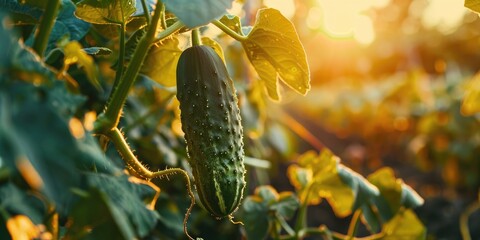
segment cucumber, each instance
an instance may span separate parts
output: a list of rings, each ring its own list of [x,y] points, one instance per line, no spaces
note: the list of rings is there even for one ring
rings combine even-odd
[[[192,170],[199,198],[204,208],[213,215],[218,218],[229,216],[237,209],[241,202],[246,183],[245,178],[243,131],[236,93],[233,83],[222,60],[212,48],[204,45],[190,47],[181,53],[177,67],[177,98],[180,103],[182,130],[185,134],[187,146],[188,160]]]

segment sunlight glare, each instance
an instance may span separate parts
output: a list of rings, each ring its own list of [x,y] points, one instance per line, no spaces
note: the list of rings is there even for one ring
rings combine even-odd
[[[264,0],[264,5],[266,5],[268,7],[274,8],[279,10],[286,18],[290,19],[294,16],[296,8],[295,5],[294,0]]]
[[[357,15],[357,21],[356,19],[354,27],[355,26],[353,31],[354,39],[358,42],[365,45],[372,43],[375,37],[375,34],[372,22],[368,17],[363,15],[359,15],[358,17]]]
[[[427,7],[424,12],[422,16],[422,22],[425,27],[430,28],[436,27],[440,31],[447,34],[455,30],[462,22],[464,15],[469,11],[462,5],[464,4],[460,1],[431,0],[430,0]]]
[[[367,10],[373,8],[378,8],[386,6],[391,0],[364,0],[360,1],[350,0],[338,0],[334,1],[330,0],[317,0],[323,14],[323,21],[324,19],[323,27],[326,34],[332,38],[352,38],[362,44],[369,45],[375,38],[375,32],[373,27],[373,23],[371,18],[363,14]],[[315,15],[310,11],[307,19],[307,23],[312,29],[312,27],[320,24],[320,21],[315,18],[319,15],[315,9]],[[315,20],[317,24],[313,24]]]

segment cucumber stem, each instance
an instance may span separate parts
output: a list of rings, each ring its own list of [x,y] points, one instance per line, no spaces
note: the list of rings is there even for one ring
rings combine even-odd
[[[191,33],[192,42],[192,46],[198,46],[202,45],[202,43],[199,29],[197,28],[196,28],[192,30]]]
[[[236,40],[242,42],[246,41],[248,38],[248,36],[245,36],[238,33],[231,29],[227,26],[218,20],[213,20],[211,23],[213,24],[222,30],[222,31]]]

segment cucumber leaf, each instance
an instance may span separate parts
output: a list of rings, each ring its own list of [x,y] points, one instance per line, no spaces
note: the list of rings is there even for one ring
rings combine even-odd
[[[269,8],[259,10],[256,23],[246,39],[242,43],[248,57],[258,74],[261,80],[265,82],[268,95],[275,100],[280,100],[277,83],[279,79],[298,93],[305,95],[310,90],[310,77],[309,68],[304,48],[300,41],[296,31],[294,25],[277,10]]]

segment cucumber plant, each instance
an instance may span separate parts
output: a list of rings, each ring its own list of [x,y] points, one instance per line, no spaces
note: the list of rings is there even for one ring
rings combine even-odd
[[[238,16],[225,14],[233,0],[220,0],[213,4],[206,0],[187,1],[113,0],[62,0],[24,1],[8,0],[0,3],[10,16],[1,15],[1,43],[8,51],[0,53],[0,69],[4,74],[0,80],[0,211],[1,221],[0,238],[16,238],[28,233],[33,238],[83,238],[139,239],[153,236],[168,238],[168,231],[159,231],[157,225],[168,226],[163,209],[173,209],[180,213],[184,205],[158,207],[154,204],[165,200],[174,181],[161,189],[151,182],[156,178],[167,178],[179,173],[185,180],[182,190],[190,197],[183,221],[183,238],[193,231],[200,236],[209,234],[187,224],[195,202],[188,171],[192,173],[199,198],[204,208],[216,218],[228,218],[232,222],[233,214],[238,208],[248,236],[254,239],[259,235],[252,234],[255,224],[250,217],[272,212],[276,214],[274,220],[266,223],[276,225],[272,237],[280,239],[278,223],[289,233],[292,239],[306,236],[306,206],[310,204],[309,191],[321,185],[316,178],[298,185],[298,193],[278,196],[269,188],[259,188],[254,196],[242,199],[247,189],[245,164],[255,169],[267,165],[264,161],[247,157],[244,148],[241,112],[242,102],[234,85],[260,86],[262,94],[274,101],[280,101],[279,81],[304,96],[310,89],[310,75],[305,52],[293,24],[276,9],[259,8],[254,26],[243,26]],[[245,81],[229,76],[226,65],[230,60],[223,58],[221,45],[207,38],[201,46],[199,31],[214,26],[239,43],[258,77]],[[140,159],[150,157],[152,168],[161,168],[154,162],[166,152],[183,159],[184,146],[174,141],[184,136],[186,142],[190,169],[180,163],[164,164],[172,167],[152,172]],[[339,167],[342,178],[332,173],[339,184],[346,182],[348,188],[364,187],[356,192],[377,196],[378,191],[349,170]],[[280,219],[292,212],[297,196],[302,202],[298,227],[293,229]],[[182,133],[175,132],[175,113],[178,109],[175,103],[168,104],[174,95],[178,98]],[[300,178],[304,172],[320,170],[306,164],[292,171],[291,179]],[[155,136],[140,144],[135,144],[136,135],[155,130]],[[145,142],[158,144],[149,149],[163,150],[152,158],[142,146]],[[151,61],[160,66],[160,79],[148,80],[152,75]],[[178,44],[190,31],[192,35],[192,46]],[[126,140],[127,135],[139,150],[137,156]],[[138,117],[132,109],[144,107],[146,114]],[[138,125],[150,126],[147,130],[130,131]],[[22,38],[11,29],[11,25],[22,34]],[[47,135],[52,138],[39,143]],[[241,71],[250,71],[247,65]],[[157,121],[148,121],[159,115]],[[361,205],[368,210],[371,205]],[[160,94],[165,88],[168,94]],[[289,206],[281,206],[284,200]],[[120,154],[111,153],[112,148]]]

